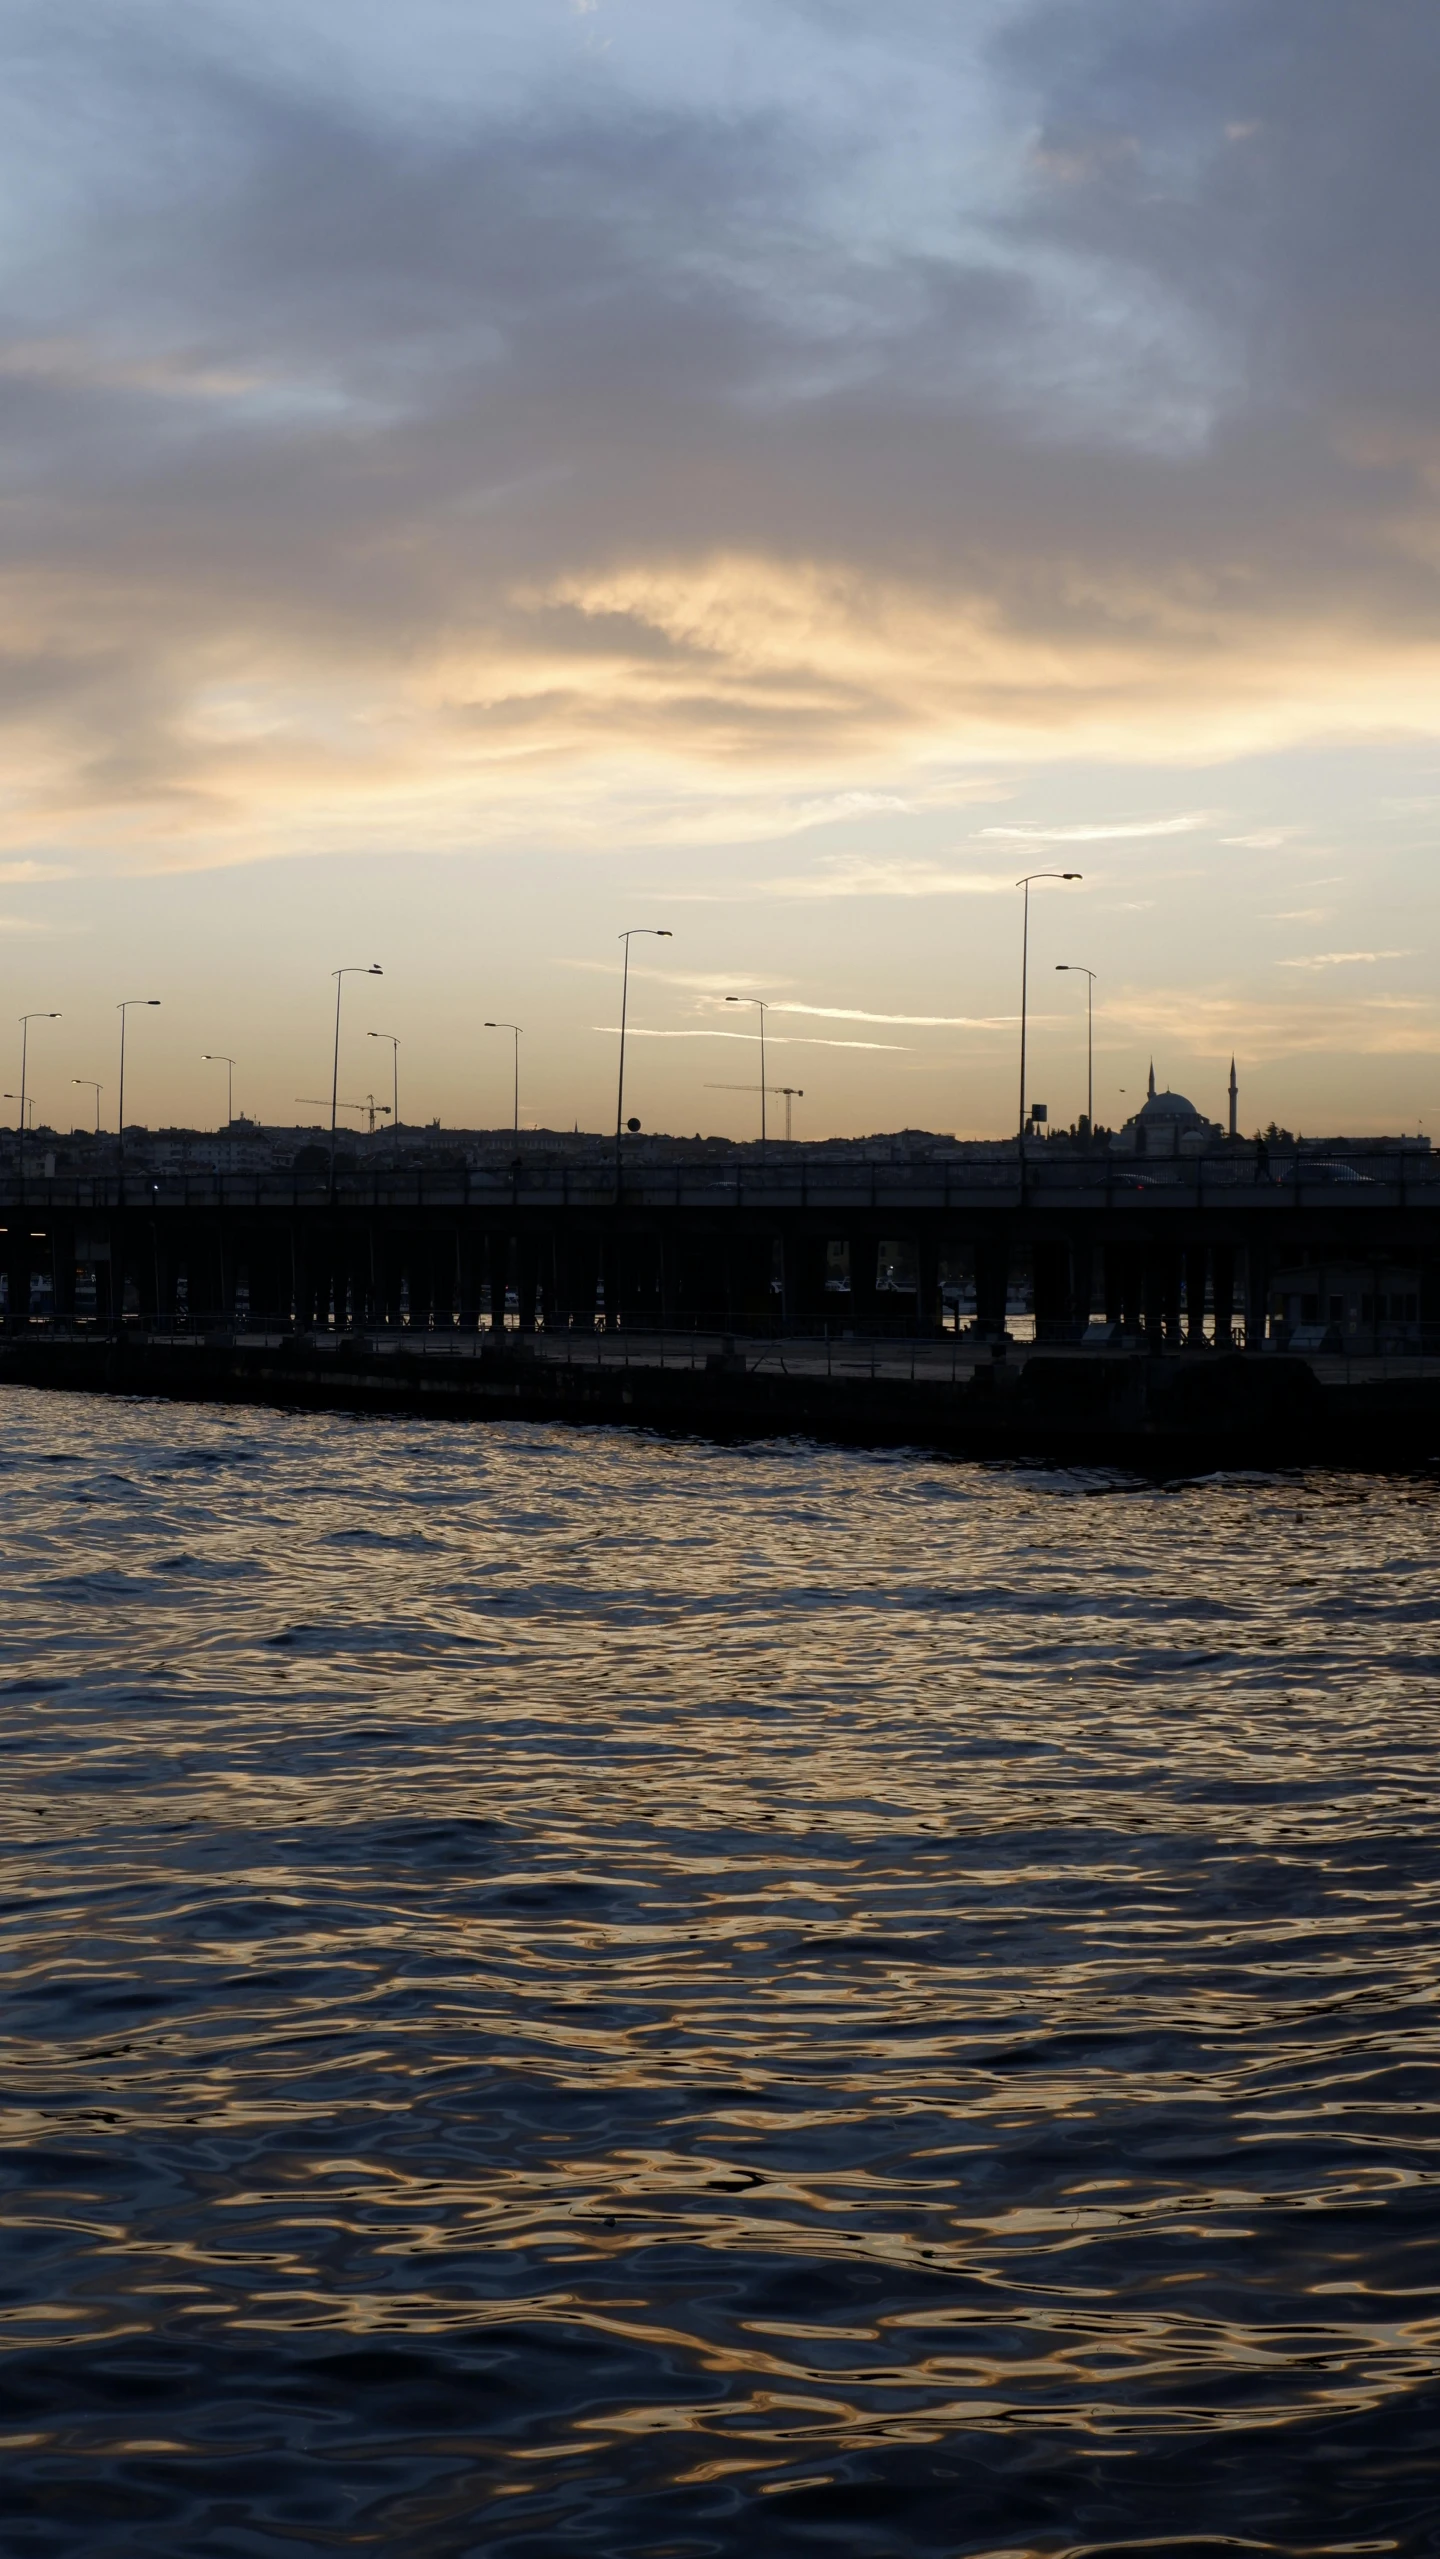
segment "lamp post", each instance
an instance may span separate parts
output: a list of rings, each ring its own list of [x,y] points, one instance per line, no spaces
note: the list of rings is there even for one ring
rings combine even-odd
[[[22,1072],[19,1098],[20,1106],[20,1123],[18,1157],[18,1177],[23,1190],[24,1174],[25,1103],[27,1080],[28,1026],[32,1019],[52,1020],[61,1018],[60,1013],[35,1011],[19,1017],[22,1029]]]
[[[398,1049],[400,1042],[397,1036],[373,1030],[367,1033],[368,1037],[390,1044],[392,1048],[392,1132],[399,1127],[398,1100]]]
[[[760,1065],[761,1143],[766,1143],[767,1126],[766,1119],[765,1017],[769,1000],[747,995],[738,996],[730,995],[725,998],[727,1004],[747,1004],[755,1006],[759,1013]]]
[[[233,1071],[236,1060],[224,1053],[204,1053],[205,1062],[221,1062],[227,1065],[227,1125],[233,1124]]]
[[[335,1183],[335,1169],[338,1102],[338,1071],[341,1007],[344,975],[352,974],[384,975],[380,964],[352,964],[331,972],[337,987],[331,1108],[329,1187],[333,1198]]]
[[[624,943],[624,959],[622,977],[622,1015],[620,1029],[620,1044],[615,1145],[615,1175],[617,1198],[620,1190],[625,1045],[628,1002],[628,976],[629,944],[633,937],[674,938],[670,928],[627,928],[618,937]]]
[[[1022,940],[1022,999],[1020,1055],[1020,1100],[1019,1143],[1023,1162],[1023,1143],[1027,1120],[1026,1091],[1026,1055],[1028,976],[1028,912],[1029,890],[1032,881],[1043,879],[1074,881],[1084,877],[1077,872],[1058,873],[1048,870],[1025,876],[1015,883],[1024,890],[1024,910]]]
[[[98,1139],[100,1129],[102,1084],[92,1079],[71,1078],[72,1085],[79,1088],[92,1090],[95,1096],[95,1133]]]
[[[1056,964],[1057,973],[1079,973],[1087,977],[1087,1133],[1093,1135],[1093,989],[1096,973],[1082,964],[1062,964]]]
[[[514,1133],[518,1137],[519,1076],[518,1071],[519,1049],[519,1039],[522,1034],[522,1027],[511,1022],[496,1020],[486,1020],[485,1027],[500,1030],[509,1029],[514,1035],[514,1116],[513,1123]]]
[[[124,1092],[126,1021],[129,1008],[159,1009],[160,999],[123,999],[118,1006],[122,1016],[120,1046],[118,1112],[117,1130],[120,1162],[123,1168],[124,1154]]]

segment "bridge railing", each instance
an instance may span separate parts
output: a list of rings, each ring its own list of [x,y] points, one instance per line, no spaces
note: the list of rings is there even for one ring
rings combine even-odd
[[[1242,1212],[1295,1205],[1344,1211],[1440,1203],[1440,1155],[1389,1153],[1286,1157],[1261,1166],[1249,1154],[1161,1159],[1067,1156],[990,1161],[960,1158],[904,1164],[832,1164],[803,1157],[709,1166],[684,1163],[625,1165],[618,1190],[611,1165],[519,1160],[514,1167],[428,1168],[412,1172],[341,1175],[334,1188],[315,1174],[172,1172],[50,1176],[0,1174],[0,1217],[23,1208],[36,1215],[194,1211],[364,1214],[451,1211],[499,1218],[508,1213],[640,1214],[669,1212],[844,1215],[997,1209],[1188,1211],[1223,1207]]]

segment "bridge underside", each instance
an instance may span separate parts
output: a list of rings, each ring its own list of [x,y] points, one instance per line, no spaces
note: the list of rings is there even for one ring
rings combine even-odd
[[[519,1201],[406,1206],[324,1201],[242,1205],[128,1201],[76,1207],[37,1197],[0,1204],[7,1323],[142,1320],[217,1327],[473,1329],[516,1321],[521,1328],[690,1326],[758,1329],[934,1332],[959,1317],[997,1335],[1023,1295],[1041,1339],[1072,1339],[1095,1317],[1171,1348],[1191,1339],[1260,1341],[1281,1323],[1395,1324],[1418,1337],[1440,1324],[1440,1206],[1296,1202],[1252,1197],[1219,1207],[1145,1200],[1067,1210],[1050,1205],[907,1207],[565,1208]]]

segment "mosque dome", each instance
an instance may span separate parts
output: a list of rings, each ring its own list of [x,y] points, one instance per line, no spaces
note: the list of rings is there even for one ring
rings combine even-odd
[[[1203,1116],[1187,1098],[1169,1090],[1157,1092],[1152,1090],[1138,1115],[1148,1122],[1180,1122],[1197,1125]]]

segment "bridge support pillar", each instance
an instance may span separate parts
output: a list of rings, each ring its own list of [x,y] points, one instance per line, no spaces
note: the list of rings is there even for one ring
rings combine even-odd
[[[523,1233],[517,1240],[517,1287],[519,1328],[522,1333],[533,1334],[536,1328],[539,1257],[537,1241],[533,1236]]]
[[[52,1264],[53,1309],[56,1322],[73,1322],[75,1310],[75,1287],[76,1253],[74,1221],[68,1218],[52,1223],[50,1241]]]
[[[1230,1349],[1233,1345],[1235,1254],[1233,1244],[1227,1241],[1215,1243],[1211,1261],[1214,1329],[1214,1341],[1217,1348]]]
[[[429,1263],[431,1279],[431,1311],[434,1328],[447,1332],[453,1329],[456,1305],[457,1271],[457,1241],[453,1230],[445,1229],[429,1238]]]
[[[473,1233],[466,1227],[459,1235],[457,1249],[458,1326],[462,1331],[474,1333],[479,1325],[481,1255],[482,1249]]]
[[[221,1259],[217,1238],[197,1221],[184,1240],[187,1316],[191,1324],[218,1321],[224,1313],[224,1295],[220,1265]]]
[[[1069,1339],[1073,1330],[1073,1287],[1071,1246],[1067,1240],[1046,1239],[1036,1243],[1033,1249],[1035,1336],[1037,1342]]]
[[[1266,1338],[1269,1288],[1269,1255],[1263,1243],[1252,1238],[1246,1245],[1245,1326],[1247,1349],[1261,1349]]]
[[[300,1229],[291,1228],[291,1293],[294,1325],[299,1332],[313,1330],[315,1321],[316,1279],[315,1256],[308,1239]]]
[[[940,1292],[940,1250],[938,1238],[926,1231],[916,1236],[914,1247],[916,1278],[916,1308],[917,1330],[926,1335],[943,1330],[943,1315]]]
[[[1185,1337],[1188,1348],[1203,1346],[1207,1253],[1204,1241],[1193,1240],[1185,1247],[1184,1262],[1185,1315]]]
[[[977,1240],[975,1251],[976,1329],[981,1336],[1003,1337],[1006,1330],[1009,1266],[1009,1240],[1002,1236],[985,1236]]]
[[[773,1317],[775,1304],[772,1285],[774,1269],[774,1239],[768,1234],[742,1234],[731,1238],[728,1256],[728,1302],[731,1319],[754,1322]]]
[[[405,1260],[408,1300],[408,1320],[411,1331],[429,1332],[432,1303],[432,1272],[429,1240],[412,1233],[407,1242]]]
[[[858,1232],[852,1231],[848,1238],[848,1249],[851,1317],[855,1323],[872,1328],[879,1317],[876,1284],[879,1239],[872,1227]]]
[[[563,1232],[555,1239],[556,1293],[555,1320],[587,1332],[594,1328],[599,1267],[599,1241],[593,1231],[582,1231],[570,1237]],[[547,1306],[547,1324],[551,1314]]]
[[[4,1267],[7,1285],[7,1310],[9,1324],[16,1326],[28,1324],[30,1309],[30,1261],[29,1214],[23,1205],[11,1210],[6,1234]]]
[[[1143,1306],[1143,1257],[1135,1246],[1108,1244],[1104,1248],[1105,1264],[1106,1316],[1109,1322],[1118,1323],[1124,1333],[1134,1335],[1140,1332]]]
[[[1164,1348],[1178,1348],[1180,1335],[1180,1255],[1172,1244],[1157,1242],[1152,1244],[1144,1259],[1144,1327],[1147,1348],[1157,1352]]]
[[[782,1306],[787,1323],[824,1323],[828,1304],[825,1286],[828,1268],[828,1240],[792,1230],[782,1238]]]
[[[161,1275],[157,1242],[153,1223],[147,1219],[144,1223],[132,1222],[129,1230],[128,1275],[135,1283],[139,1312],[142,1318],[153,1322],[161,1308]]]
[[[497,1335],[503,1334],[505,1327],[505,1305],[509,1259],[509,1237],[507,1232],[492,1230],[485,1236],[485,1253],[489,1284],[490,1330]]]

